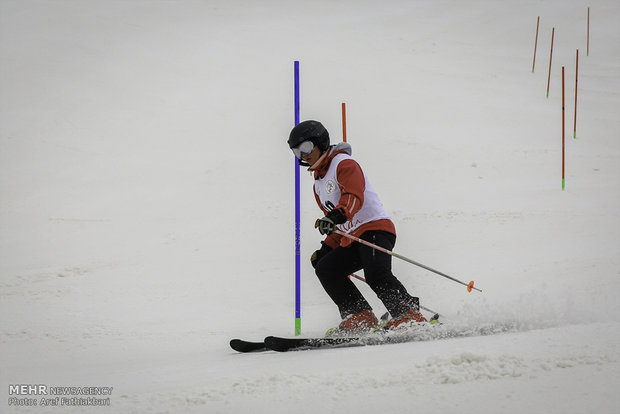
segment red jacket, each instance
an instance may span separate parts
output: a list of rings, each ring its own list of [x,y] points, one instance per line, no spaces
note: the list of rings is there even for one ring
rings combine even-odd
[[[338,204],[335,208],[341,210],[349,222],[361,208],[364,202],[365,180],[364,175],[361,168],[357,162],[351,159],[347,159],[340,162],[336,170],[337,178],[341,192],[341,196]],[[371,230],[376,230],[385,231],[396,235],[394,223],[389,219],[380,219],[363,224],[354,230],[352,235],[359,237],[365,232]],[[336,150],[323,157],[318,161],[316,166],[312,166],[309,170],[314,172],[314,179],[323,178],[327,172],[334,156],[340,153],[349,153],[344,150],[340,150]],[[330,247],[335,248],[339,246],[347,247],[354,241],[347,237],[332,233],[325,239],[324,243]],[[313,190],[317,203],[325,215],[328,212],[321,203],[315,190]]]

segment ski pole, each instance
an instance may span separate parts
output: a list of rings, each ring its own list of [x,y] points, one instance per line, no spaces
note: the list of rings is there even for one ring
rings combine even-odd
[[[483,291],[473,286],[475,285],[473,280],[468,283],[463,282],[446,274],[420,263],[391,251],[376,245],[360,238],[343,232],[339,230],[335,229],[333,232],[342,236],[344,236],[375,249],[420,267],[439,275],[461,284],[467,287],[468,292],[475,290],[481,292]]]
[[[354,273],[353,273],[349,275],[349,278],[353,277],[363,282],[367,283],[366,279],[362,276],[360,276]],[[436,314],[439,316],[443,316],[438,313],[428,308],[421,305],[419,305],[420,309],[422,309],[429,312],[430,313]]]

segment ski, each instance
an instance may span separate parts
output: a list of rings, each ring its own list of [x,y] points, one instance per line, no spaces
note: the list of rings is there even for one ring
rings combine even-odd
[[[284,352],[294,350],[303,350],[323,348],[347,347],[368,345],[374,343],[380,343],[376,337],[374,341],[369,337],[346,337],[324,338],[290,338],[271,336],[267,336],[263,342],[255,342],[238,339],[232,339],[229,346],[234,350],[241,353],[262,352],[271,350],[280,352]]]
[[[291,338],[269,336],[265,338],[264,343],[267,349],[279,352],[296,351],[319,349],[328,349],[354,347],[370,346],[401,343],[427,340],[432,339],[419,334],[424,332],[408,331],[401,331],[395,332],[382,330],[364,335],[351,337]],[[428,328],[433,329],[429,324]],[[426,327],[421,328],[426,330]]]
[[[413,329],[397,331],[380,330],[360,336],[335,336],[308,338],[291,338],[272,336],[266,337],[263,342],[252,342],[239,339],[234,339],[230,341],[231,348],[238,352],[246,353],[249,352],[258,352],[270,350],[281,352],[327,348],[339,348],[407,342],[424,339],[419,336],[425,329],[440,325],[437,321],[440,315],[436,314],[430,320],[428,324],[419,325]],[[386,315],[384,315],[381,320],[387,320]]]
[[[367,337],[346,337],[324,338],[288,338],[272,336],[265,337],[264,344],[268,349],[279,352],[284,352],[294,350],[304,350],[324,348],[350,347],[355,346],[363,346],[368,344]]]
[[[239,352],[248,352],[273,351],[281,352],[368,346],[430,341],[478,336],[485,336],[525,330],[519,321],[493,322],[473,325],[448,323],[444,324],[436,322],[436,318],[431,318],[436,323],[423,323],[395,330],[380,330],[370,333],[351,337],[345,336],[312,337],[300,338],[269,336],[265,338],[263,342],[252,342],[236,339],[230,340],[230,347]]]
[[[268,349],[263,342],[255,342],[247,341],[239,339],[231,339],[230,344],[231,348],[236,351],[241,353],[256,352],[267,351]]]

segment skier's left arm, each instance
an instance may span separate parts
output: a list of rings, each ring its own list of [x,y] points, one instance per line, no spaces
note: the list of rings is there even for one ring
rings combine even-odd
[[[358,163],[351,159],[347,159],[340,162],[337,168],[337,177],[341,192],[341,196],[338,204],[334,210],[339,210],[346,220],[344,221],[350,221],[357,212],[361,209],[364,202],[365,181],[363,173]]]
[[[337,205],[332,210],[328,212],[324,218],[317,221],[316,226],[322,234],[332,235],[334,225],[341,224],[352,220],[353,216],[361,209],[364,201],[365,179],[360,166],[353,159],[348,159],[340,162],[336,172],[337,178],[341,192],[341,196]]]

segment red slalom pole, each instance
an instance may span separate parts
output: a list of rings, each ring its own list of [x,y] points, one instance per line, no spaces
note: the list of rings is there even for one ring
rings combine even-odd
[[[587,56],[589,56],[589,51],[590,27],[590,7],[588,7],[587,10]]]
[[[565,70],[563,65],[562,67],[562,189],[565,190],[565,90],[564,86],[565,82]]]
[[[547,93],[546,92],[547,99],[549,96],[549,91],[551,74],[552,58],[553,49],[554,37],[554,28],[552,28],[552,32],[551,45],[550,54],[548,78]]]
[[[475,285],[473,280],[468,283],[463,282],[446,274],[422,264],[413,260],[381,247],[360,238],[336,229],[333,232],[342,236],[346,237],[370,247],[374,249],[390,255],[427,270],[444,277],[463,285],[467,287],[468,292],[475,290],[481,292],[483,291],[473,286]],[[318,220],[315,226],[315,228],[318,224]]]
[[[575,140],[576,138],[576,131],[577,109],[577,105],[578,83],[578,67],[579,55],[579,51],[577,48],[576,53],[576,58],[575,79],[575,98],[574,119],[574,132],[573,136]]]
[[[534,55],[533,60],[532,73],[534,73],[535,63],[536,58],[537,44],[539,29],[540,16],[538,16],[537,21],[536,31],[535,42]]]
[[[346,106],[344,102],[342,104],[342,118],[343,138],[343,142],[347,142],[346,127]]]

